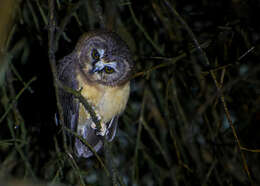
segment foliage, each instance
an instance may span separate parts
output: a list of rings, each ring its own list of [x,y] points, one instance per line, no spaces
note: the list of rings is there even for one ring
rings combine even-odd
[[[260,5],[259,1],[225,0],[174,1],[166,0],[140,1],[136,0],[129,1],[119,0],[108,1],[94,0],[48,0],[25,0],[16,2],[19,6],[16,15],[16,19],[9,34],[4,53],[0,55],[0,76],[5,78],[0,87],[0,178],[12,177],[41,181],[45,183],[62,183],[66,185],[212,185],[260,185],[259,149],[260,140],[257,128],[260,122],[259,49],[260,28],[258,18]],[[72,51],[80,35],[87,31],[101,28],[109,29],[118,33],[128,44],[133,54],[136,70],[132,78],[131,95],[126,110],[120,119],[119,128],[116,138],[112,143],[106,143],[104,152],[89,159],[76,159],[64,143],[61,128],[55,125],[54,119],[57,109],[55,95],[55,68],[54,63]]]

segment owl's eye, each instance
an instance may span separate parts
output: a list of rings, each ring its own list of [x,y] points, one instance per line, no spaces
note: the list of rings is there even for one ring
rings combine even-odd
[[[107,74],[110,74],[114,72],[115,71],[112,67],[106,66],[105,65],[104,70]]]
[[[93,59],[98,60],[99,60],[100,56],[99,52],[95,49],[93,49],[91,54]]]

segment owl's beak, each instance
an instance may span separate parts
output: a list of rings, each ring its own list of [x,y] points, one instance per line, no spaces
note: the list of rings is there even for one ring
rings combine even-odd
[[[103,61],[101,61],[103,60],[99,61],[95,63],[94,63],[92,71],[93,73],[102,71],[104,69],[105,65]]]

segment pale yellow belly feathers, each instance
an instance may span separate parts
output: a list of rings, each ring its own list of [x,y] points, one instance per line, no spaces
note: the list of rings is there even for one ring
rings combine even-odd
[[[81,93],[93,107],[94,111],[101,117],[101,121],[102,123],[106,123],[110,121],[114,116],[121,114],[124,110],[126,106],[130,92],[130,84],[129,82],[122,86],[118,87],[114,87],[102,85],[101,84],[95,85],[90,84],[82,83],[83,82],[80,76],[78,76],[79,81],[77,82],[82,82],[79,84],[79,88],[82,88]],[[80,104],[78,125],[85,125],[86,121],[86,120],[90,119],[90,116],[82,104]]]

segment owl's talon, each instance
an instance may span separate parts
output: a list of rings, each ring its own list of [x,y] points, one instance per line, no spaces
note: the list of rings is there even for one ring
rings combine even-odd
[[[97,135],[105,136],[107,133],[107,128],[105,124],[106,123],[101,123],[101,128],[98,132],[97,130],[96,136]]]
[[[97,130],[96,134],[97,135],[105,136],[107,134],[107,130],[108,131],[106,126],[105,123],[100,122],[102,123],[100,123],[101,125],[100,131],[99,129],[98,131],[95,123],[93,122],[92,121],[91,127],[92,129]]]
[[[81,93],[81,92],[83,89],[83,87],[80,87],[80,89],[79,87],[77,91]]]
[[[101,121],[99,120],[101,120],[101,116],[98,114],[96,114],[97,117],[97,120]]]
[[[93,122],[92,121],[91,128],[95,130],[97,129],[97,128],[95,123]]]

